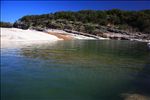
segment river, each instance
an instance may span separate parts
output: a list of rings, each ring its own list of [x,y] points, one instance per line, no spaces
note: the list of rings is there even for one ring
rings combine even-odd
[[[130,94],[134,93],[143,95],[150,96],[150,51],[149,51],[146,43],[139,42],[107,40],[102,41],[90,40],[80,40],[78,41],[60,41],[53,43],[48,43],[28,45],[20,46],[22,47],[1,48],[1,99],[4,100],[123,100],[125,94]]]

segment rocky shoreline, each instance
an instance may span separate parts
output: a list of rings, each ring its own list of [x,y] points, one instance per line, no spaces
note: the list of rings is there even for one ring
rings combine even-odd
[[[83,39],[89,39],[102,40],[106,39],[107,40],[128,40],[133,41],[146,42],[150,42],[150,34],[136,33],[132,34],[134,33],[131,33],[124,31],[116,29],[110,28],[108,28],[104,27],[103,30],[105,32],[100,32],[93,34],[86,33],[72,30],[66,29],[61,30],[57,29],[49,29],[39,28],[29,29],[32,30],[37,30],[35,31],[40,32],[47,33],[63,40],[68,40]]]
[[[35,29],[34,30],[47,32],[47,30],[61,30],[65,32],[77,35],[82,35],[88,37],[94,38],[99,40],[100,39],[105,39],[120,40],[126,40],[137,41],[146,42],[150,42],[150,34],[146,34],[141,32],[129,31],[122,30],[117,28],[117,27],[108,26],[104,26],[96,25],[92,24],[94,25],[91,27],[95,27],[93,31],[90,33],[86,32],[86,30],[82,31],[84,30],[76,29],[70,29],[66,28],[62,29],[56,28],[55,29],[51,28],[33,27],[29,28],[31,29]],[[74,26],[74,27],[78,27],[76,26],[78,25]]]
[[[106,39],[121,40],[128,40],[135,41],[146,42],[150,42],[150,35],[148,34],[142,34],[138,33],[134,34],[134,35],[127,32],[120,31],[116,30],[117,31],[113,30],[112,32],[106,32],[93,35],[86,33],[75,31],[70,30],[66,29],[64,31],[75,34],[80,34],[85,36],[92,37],[96,39]]]

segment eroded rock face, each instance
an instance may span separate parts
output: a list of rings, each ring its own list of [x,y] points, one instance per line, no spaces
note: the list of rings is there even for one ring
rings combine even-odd
[[[122,96],[124,99],[122,100],[150,100],[150,97],[148,96],[143,95],[139,94],[122,94]]]

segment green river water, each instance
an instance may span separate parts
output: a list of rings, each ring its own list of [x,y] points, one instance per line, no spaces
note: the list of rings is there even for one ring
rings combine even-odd
[[[143,95],[150,96],[150,49],[149,51],[146,43],[129,41],[109,41],[82,40],[78,41],[61,41],[53,43],[45,43],[41,44],[25,45],[21,47],[1,48],[1,100],[124,100],[123,94],[130,94],[134,93]]]

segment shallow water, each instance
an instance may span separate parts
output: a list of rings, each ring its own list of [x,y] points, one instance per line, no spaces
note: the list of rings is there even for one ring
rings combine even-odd
[[[98,41],[92,40],[88,41],[84,40],[85,41],[61,41],[54,43],[49,43],[26,45],[19,47],[1,48],[1,99],[4,100],[123,100],[123,94],[130,93],[135,93],[150,96],[150,51],[149,51],[146,43],[125,41]]]

